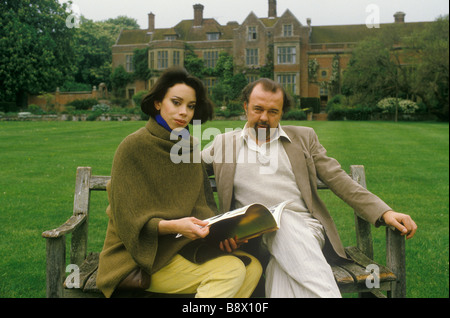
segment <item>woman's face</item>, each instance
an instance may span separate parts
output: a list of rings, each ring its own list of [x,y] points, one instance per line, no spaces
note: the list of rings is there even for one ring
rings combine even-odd
[[[186,84],[180,83],[181,84],[176,84],[168,89],[164,99],[160,102],[155,102],[155,108],[160,111],[160,114],[167,123],[171,129],[182,128],[186,127],[193,118],[196,104],[196,94],[195,90]]]

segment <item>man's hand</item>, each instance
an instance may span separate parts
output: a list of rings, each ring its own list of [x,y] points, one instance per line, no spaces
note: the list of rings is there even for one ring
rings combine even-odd
[[[381,216],[386,224],[394,227],[400,231],[402,235],[407,235],[407,240],[413,237],[417,229],[417,225],[416,224],[409,215],[404,214],[392,211],[387,211]]]
[[[243,244],[248,242],[248,240],[245,240],[241,242],[237,243],[237,237],[233,238],[230,238],[223,241],[219,243],[219,248],[223,251],[229,252],[230,253],[237,249]]]

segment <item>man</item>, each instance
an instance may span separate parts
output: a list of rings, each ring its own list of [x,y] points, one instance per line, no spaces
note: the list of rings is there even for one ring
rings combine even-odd
[[[244,107],[248,120],[243,130],[230,132],[216,136],[211,146],[203,150],[202,157],[207,164],[210,172],[215,174],[219,199],[220,211],[223,212],[256,202],[271,206],[290,198],[294,202],[287,206],[282,215],[281,226],[278,231],[264,235],[263,241],[271,255],[266,271],[266,297],[341,297],[340,293],[323,252],[325,245],[330,252],[327,256],[347,258],[333,221],[317,192],[316,182],[317,176],[337,195],[357,211],[360,216],[376,226],[383,224],[393,226],[409,238],[413,237],[417,227],[409,215],[395,212],[379,198],[353,181],[334,159],[327,157],[326,151],[321,145],[313,129],[305,127],[289,126],[281,127],[280,122],[283,113],[290,105],[290,100],[281,86],[269,79],[261,79],[248,85],[243,91]],[[224,250],[231,251],[238,247],[231,238],[222,244]]]

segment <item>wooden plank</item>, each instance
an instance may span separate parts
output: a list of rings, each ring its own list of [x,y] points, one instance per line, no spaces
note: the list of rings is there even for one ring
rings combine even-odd
[[[86,283],[92,274],[97,270],[99,262],[99,253],[90,253],[84,261],[79,268],[79,272],[80,276],[79,278],[80,284],[79,289],[83,289]],[[67,289],[67,285],[65,281],[64,286]]]
[[[89,187],[91,174],[91,167],[78,167],[77,170],[75,190],[74,201],[73,215],[85,215],[85,219],[83,223],[72,232],[70,258],[72,264],[76,264],[80,266],[86,257],[88,240],[88,223],[89,209],[90,191]]]
[[[109,176],[91,176],[89,185],[91,190],[100,190],[98,191],[106,190],[106,186],[107,182],[112,178]]]
[[[63,283],[65,275],[65,235],[57,238],[46,238],[46,298],[59,298],[63,297]]]
[[[41,234],[45,238],[58,238],[70,233],[71,233],[77,228],[85,221],[86,217],[86,215],[80,214],[81,215],[76,215],[69,218],[64,224],[59,227],[55,229],[46,231]]]
[[[359,268],[355,267],[351,267],[354,271],[355,276],[358,275],[356,279],[358,283],[365,282],[366,278],[370,275],[370,272],[366,271],[366,268],[371,265],[376,265],[379,270],[379,274],[380,282],[391,281],[396,281],[396,276],[390,269],[383,265],[379,264],[374,261],[370,259],[356,247],[346,247],[345,250],[351,259],[355,261],[355,263]]]
[[[373,258],[373,243],[371,229],[371,224],[362,218],[357,215],[355,210],[355,230],[357,245],[360,250],[367,256],[370,258]],[[364,166],[360,165],[350,165],[350,174],[352,179],[359,184],[364,188],[367,189],[366,179]]]
[[[354,279],[351,274],[342,268],[336,265],[332,266],[331,266],[334,277],[337,283],[340,288],[343,286],[341,285],[347,285],[351,284],[352,286],[355,282]]]
[[[401,235],[398,230],[392,230],[388,227],[386,227],[386,265],[390,267],[397,277],[397,281],[392,284],[392,289],[391,296],[394,298],[402,298],[406,297],[406,266],[405,243],[405,237]]]

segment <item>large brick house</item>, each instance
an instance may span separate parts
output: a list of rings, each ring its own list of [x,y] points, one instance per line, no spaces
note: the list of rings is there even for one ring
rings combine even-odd
[[[322,84],[329,81],[333,73],[345,70],[355,44],[376,32],[377,28],[368,28],[365,24],[355,25],[313,26],[309,17],[305,26],[288,10],[278,17],[276,0],[268,0],[268,17],[259,18],[252,11],[241,24],[233,21],[221,26],[215,19],[203,17],[204,6],[198,3],[193,6],[195,18],[181,21],[172,28],[155,28],[155,14],[148,13],[148,28],[140,30],[123,30],[112,48],[113,69],[121,64],[129,73],[133,71],[132,57],[135,49],[148,48],[148,64],[150,69],[162,70],[174,65],[183,65],[187,44],[200,57],[204,59],[206,67],[214,67],[220,52],[226,52],[233,56],[236,72],[244,72],[249,81],[259,78],[259,69],[267,63],[270,55],[273,65],[274,80],[283,84],[292,94],[304,97],[318,97],[325,106],[329,95],[328,86]],[[150,88],[157,78],[151,78],[147,81],[136,81],[128,85],[126,90],[128,99],[136,92]],[[393,23],[401,23],[406,26],[404,13],[397,12]],[[215,78],[205,78],[204,82],[209,88],[215,84]],[[409,28],[420,27],[423,23],[407,23]]]

